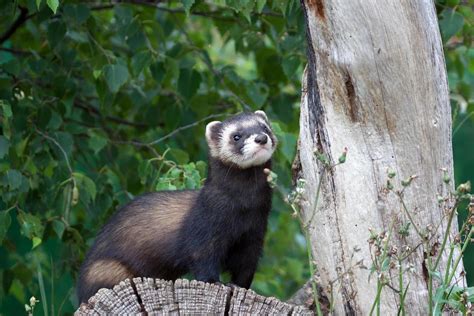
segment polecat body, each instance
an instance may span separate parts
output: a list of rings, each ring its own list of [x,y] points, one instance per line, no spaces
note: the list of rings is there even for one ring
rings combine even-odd
[[[271,157],[277,144],[264,111],[241,113],[222,122],[210,122],[206,128],[206,137],[209,148],[208,176],[201,190],[166,191],[149,193],[136,198],[117,212],[100,231],[81,268],[78,285],[79,302],[85,302],[101,288],[110,288],[124,279],[139,276],[173,280],[188,272],[192,273],[197,280],[208,282],[218,282],[220,272],[229,270],[232,283],[245,288],[250,287],[262,249],[271,203],[271,190],[263,170],[271,167]]]

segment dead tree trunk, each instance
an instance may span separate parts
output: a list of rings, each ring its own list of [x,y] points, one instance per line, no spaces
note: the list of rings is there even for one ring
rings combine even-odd
[[[75,315],[128,315],[132,314],[173,315],[314,315],[304,307],[284,303],[274,298],[261,296],[252,291],[237,287],[232,288],[225,285],[211,284],[193,280],[178,279],[175,282],[149,278],[136,278],[132,280],[126,279],[112,289],[101,289],[75,312]]]
[[[403,267],[413,265],[414,272],[403,274],[403,285],[410,284],[405,301],[409,314],[426,314],[428,310],[428,280],[424,249],[412,225],[425,232],[441,223],[441,227],[430,241],[431,246],[446,230],[446,215],[437,202],[437,195],[444,195],[449,188],[443,182],[441,167],[452,179],[453,165],[451,142],[451,116],[443,50],[434,5],[431,0],[409,1],[393,1],[303,0],[303,5],[307,21],[308,65],[305,72],[301,108],[298,177],[306,179],[306,189],[301,203],[303,219],[308,225],[311,246],[325,296],[329,298],[333,295],[336,314],[368,314],[377,292],[377,275],[373,273],[369,281],[369,269],[372,263],[368,244],[369,230],[392,232],[390,244],[399,246],[393,250],[402,251],[401,247],[409,246],[416,250],[403,263]],[[398,275],[392,269],[384,277],[394,288],[384,287],[381,293],[381,314],[394,314],[399,306]],[[404,191],[403,198],[413,219],[409,236],[405,240],[397,233],[400,227],[409,220],[395,191],[400,187],[400,180],[416,174],[418,178]],[[324,154],[332,165],[336,163],[345,146],[349,150],[346,163],[330,169],[315,157],[314,151]],[[388,170],[397,174],[393,181],[395,188],[391,191],[387,188]],[[441,258],[439,269],[442,273],[446,266],[447,254]],[[319,203],[315,206],[317,187],[322,176]],[[458,224],[454,217],[453,226]]]

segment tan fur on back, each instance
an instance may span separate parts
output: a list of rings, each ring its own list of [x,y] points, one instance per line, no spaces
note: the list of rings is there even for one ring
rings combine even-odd
[[[131,214],[120,224],[120,228],[115,232],[120,236],[122,248],[136,247],[137,243],[144,244],[151,243],[156,247],[161,247],[160,242],[164,243],[181,228],[182,221],[197,198],[198,191],[184,191],[180,192],[163,194],[160,198],[160,201],[152,205],[146,205],[138,203],[130,206],[134,208],[134,214]]]
[[[113,285],[117,284],[121,281],[132,277],[133,273],[123,264],[115,260],[109,259],[111,260],[99,260],[92,263],[88,269],[86,280],[91,284],[109,284]]]

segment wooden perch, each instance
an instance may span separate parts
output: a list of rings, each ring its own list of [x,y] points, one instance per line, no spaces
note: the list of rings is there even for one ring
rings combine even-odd
[[[193,280],[178,279],[174,282],[150,278],[135,278],[132,280],[128,279],[121,282],[112,289],[101,289],[75,312],[75,315],[104,314],[136,314],[143,313],[181,315],[312,315],[314,314],[304,307],[289,304],[272,297],[265,297],[257,294],[253,291],[237,287],[232,288],[221,284],[211,284]]]

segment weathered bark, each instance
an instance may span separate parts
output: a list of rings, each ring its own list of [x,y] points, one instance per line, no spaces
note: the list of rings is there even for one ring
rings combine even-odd
[[[366,267],[372,266],[368,243],[369,229],[386,232],[394,222],[393,244],[403,245],[397,233],[399,227],[408,220],[396,196],[386,190],[388,169],[397,173],[396,183],[415,174],[419,176],[404,193],[404,199],[414,218],[415,224],[422,229],[443,223],[437,235],[443,234],[446,228],[445,214],[437,202],[437,195],[447,193],[440,169],[446,167],[448,175],[453,176],[453,165],[451,141],[451,115],[444,58],[434,5],[431,0],[399,1],[305,0],[303,4],[307,21],[308,53],[309,62],[303,78],[304,83],[301,107],[298,175],[307,181],[302,207],[303,220],[309,221],[310,241],[323,288],[333,284],[335,314],[368,314],[375,297],[377,274],[369,279],[369,270],[356,265],[361,259]],[[428,303],[427,271],[424,261],[423,247],[419,247],[403,265],[413,264],[415,273],[404,273],[403,284],[411,283],[405,302],[408,314],[426,314]],[[319,202],[316,208],[314,204],[317,187],[325,166],[314,157],[314,149],[323,153],[335,164],[345,147],[349,150],[346,163],[333,168],[323,176]],[[382,292],[381,314],[395,314],[399,304],[399,294],[386,286]],[[414,247],[421,241],[412,228],[407,240],[409,246]],[[446,253],[441,261],[440,270],[444,270],[447,258]],[[393,271],[389,277],[398,278]]]
[[[131,281],[127,280],[123,281],[112,289],[101,289],[75,312],[76,315],[121,315],[125,314],[180,315],[290,315],[312,315],[313,313],[306,308],[285,303],[273,298],[268,298],[257,294],[251,290],[236,287],[232,288],[227,286],[180,279],[175,282],[149,278],[135,278]]]

